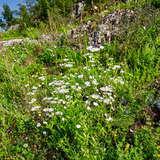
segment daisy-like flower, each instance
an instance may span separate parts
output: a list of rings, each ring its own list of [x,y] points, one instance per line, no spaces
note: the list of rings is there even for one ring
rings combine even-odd
[[[89,50],[91,52],[97,52],[105,48],[102,46],[98,47],[90,46],[86,48],[88,49],[86,50]]]
[[[113,90],[111,86],[103,86],[105,87],[101,87],[100,90],[103,92],[113,92]]]
[[[89,81],[86,81],[85,84],[88,88],[90,85],[91,85]]]
[[[95,106],[98,106],[98,103],[97,102],[93,102],[94,107]]]
[[[92,93],[91,98],[96,99],[101,99],[101,96],[97,94],[93,94]]]
[[[36,102],[36,99],[34,98],[32,98],[30,102],[28,103],[30,104],[34,104],[32,103]]]
[[[48,133],[45,131],[43,131],[42,134],[45,135]]]
[[[78,74],[78,78],[82,79],[83,78],[83,74],[79,75]]]
[[[38,78],[39,80],[44,81],[45,80],[45,76],[42,76]]]
[[[37,126],[38,129],[41,125],[40,123],[37,123],[36,127]]]
[[[43,111],[46,112],[53,112],[54,111],[53,108],[44,108]]]
[[[119,65],[114,65],[112,68],[113,70],[120,69],[122,67]]]
[[[106,121],[110,122],[113,121],[113,118],[111,117],[106,113],[104,114],[106,118]]]
[[[35,106],[31,108],[31,111],[36,111],[40,109],[42,107],[40,106]]]
[[[33,85],[32,90],[37,90],[39,88],[35,86],[34,87]]]
[[[82,125],[78,124],[76,126],[77,129],[81,128],[81,126]]]

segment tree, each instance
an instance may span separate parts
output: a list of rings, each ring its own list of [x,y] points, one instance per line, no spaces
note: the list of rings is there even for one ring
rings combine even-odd
[[[30,24],[29,19],[29,14],[28,14],[26,5],[21,5],[20,8],[20,26],[23,28],[29,25]]]
[[[7,4],[4,4],[3,6],[3,10],[2,14],[8,25],[9,27],[12,23],[13,19],[13,13],[10,8]]]

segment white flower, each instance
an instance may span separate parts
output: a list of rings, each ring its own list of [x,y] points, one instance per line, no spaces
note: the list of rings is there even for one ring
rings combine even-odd
[[[96,99],[101,99],[101,96],[97,94],[93,94],[92,93],[91,98]]]
[[[103,100],[104,103],[108,105],[109,104],[111,103],[111,100],[106,98],[106,99]]]
[[[34,87],[33,85],[32,90],[37,90],[39,88],[35,86]]]
[[[92,84],[97,85],[98,85],[98,83],[96,79],[92,81]]]
[[[36,99],[34,98],[32,98],[30,102],[28,103],[30,104],[34,104],[32,103],[36,102]]]
[[[95,106],[98,106],[98,103],[97,102],[93,102],[94,107]]]
[[[62,60],[64,61],[65,62],[69,61],[70,60],[66,58]]]
[[[81,128],[81,125],[77,124],[76,127],[77,129]]]
[[[29,84],[26,84],[25,87],[29,87]]]
[[[40,127],[42,125],[39,123],[37,123],[37,127]]]
[[[42,122],[44,123],[42,124],[47,125],[47,122],[45,121]]]
[[[45,97],[41,100],[46,101],[50,101],[54,98],[52,97]]]
[[[42,132],[44,136],[45,135],[48,133],[45,131]]]
[[[91,111],[91,109],[88,105],[87,107],[87,110],[90,111]]]
[[[53,108],[44,108],[43,111],[46,112],[53,112]]]
[[[114,65],[112,69],[114,70],[119,69],[122,67],[119,65],[115,65],[115,67]]]
[[[82,79],[83,78],[83,74],[79,75],[78,74],[78,78]]]
[[[122,73],[122,74],[126,72],[123,70],[121,70],[120,73]]]
[[[73,64],[72,63],[68,63],[68,64],[63,65],[68,68],[72,68],[73,66]]]
[[[113,118],[109,116],[109,115],[105,113],[104,115],[105,115],[107,121],[109,122],[113,121]]]
[[[53,101],[55,100],[48,102],[51,104],[57,104],[57,101]]]
[[[91,85],[89,81],[86,81],[85,84],[87,87]]]
[[[90,101],[88,100],[84,102],[86,103],[84,104],[89,105],[90,103]]]
[[[54,114],[57,115],[63,116],[62,115],[64,114],[60,111],[58,111]]]
[[[101,87],[100,90],[104,92],[113,92],[113,90],[111,86],[103,86],[105,87]]]
[[[91,79],[95,79],[93,78],[95,77],[90,75],[89,78]]]
[[[38,78],[39,80],[44,81],[45,80],[45,76],[42,76]]]
[[[91,46],[87,47],[87,51],[88,50],[92,52],[97,52],[101,50],[101,49],[105,49],[104,48],[103,46],[98,47]]]
[[[69,93],[69,90],[64,88],[60,88],[57,90],[57,94],[58,93],[62,94]]]
[[[26,143],[22,146],[25,148],[29,147],[28,146],[28,144]]]
[[[53,82],[51,82],[50,81],[49,86],[52,86],[54,84],[54,80]]]
[[[35,92],[29,92],[28,91],[27,96],[31,96],[35,94]]]
[[[40,109],[42,107],[40,106],[35,106],[31,108],[31,111],[36,111]]]

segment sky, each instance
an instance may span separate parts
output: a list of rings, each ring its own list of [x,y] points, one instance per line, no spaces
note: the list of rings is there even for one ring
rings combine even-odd
[[[18,5],[20,3],[24,2],[24,0],[0,0],[0,16],[3,9],[2,8],[2,7],[4,3],[6,4],[7,3],[10,7],[13,11],[14,10],[18,8],[17,4]]]

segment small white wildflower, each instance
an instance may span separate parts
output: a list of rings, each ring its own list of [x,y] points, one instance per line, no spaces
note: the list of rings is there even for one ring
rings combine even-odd
[[[94,107],[95,106],[98,106],[98,103],[97,102],[93,102]]]
[[[37,90],[39,88],[35,86],[34,87],[33,85],[32,90]]]
[[[43,124],[45,125],[49,124],[45,121],[43,121]]]
[[[105,113],[104,115],[105,115],[107,121],[109,122],[113,121],[113,118],[109,116],[109,115]]]
[[[39,128],[41,126],[40,122],[39,124],[38,122],[36,126]]]
[[[77,129],[81,128],[81,125],[77,124],[76,127]]]
[[[26,84],[25,87],[29,87],[29,84]]]
[[[66,58],[62,60],[64,61],[65,62],[69,61],[70,60]]]
[[[93,78],[95,77],[90,75],[89,78],[91,79],[95,79]]]
[[[35,106],[31,108],[31,111],[36,111],[40,109],[42,107],[40,106]]]
[[[112,68],[113,70],[120,69],[122,67],[119,65],[114,65]]]
[[[103,100],[104,103],[108,105],[111,104],[111,100],[106,98],[106,99]]]
[[[91,60],[88,62],[92,63],[95,63],[95,60]]]
[[[54,84],[54,80],[53,82],[51,82],[47,85],[52,86]]]
[[[92,93],[91,98],[96,99],[100,99],[101,97],[101,96],[97,94],[93,94]]]
[[[45,76],[42,76],[38,78],[39,80],[44,81],[45,80]]]
[[[72,68],[73,66],[73,64],[72,63],[68,63],[68,64],[63,65],[68,68]]]
[[[88,105],[87,107],[87,110],[90,111],[91,111],[91,109]]]
[[[90,101],[88,100],[84,102],[86,103],[84,104],[89,105],[90,103]]]
[[[82,79],[83,78],[83,74],[79,75],[78,74],[78,78]]]
[[[69,90],[64,88],[59,88],[57,91],[57,93],[64,94],[69,93]]]
[[[85,84],[88,88],[90,85],[91,85],[89,81],[86,81]]]
[[[28,144],[26,142],[23,146],[24,148],[28,148]]]
[[[57,115],[58,117],[58,115],[62,116],[64,114],[60,111],[58,111],[54,114]]]
[[[41,132],[44,134],[42,135],[47,135],[47,132],[45,131]]]
[[[54,98],[52,97],[45,97],[41,100],[46,101],[50,101]]]
[[[43,111],[46,112],[53,112],[54,111],[53,108],[44,108]]]
[[[101,87],[100,90],[104,92],[113,92],[113,90],[111,86],[104,86],[106,87]]]
[[[35,92],[29,92],[28,91],[27,96],[31,96],[35,94]]]
[[[101,50],[101,49],[105,49],[104,48],[103,46],[97,47],[96,47],[91,46],[87,47],[87,51],[88,50],[92,52],[97,52]]]
[[[92,81],[92,84],[97,85],[98,85],[98,83],[96,79]]]
[[[57,101],[51,100],[53,101],[48,102],[51,104],[57,104]]]
[[[30,104],[34,104],[32,103],[36,102],[36,99],[34,98],[32,98],[30,102],[28,103]]]
[[[121,70],[120,73],[122,73],[122,74],[126,72],[123,70]]]

